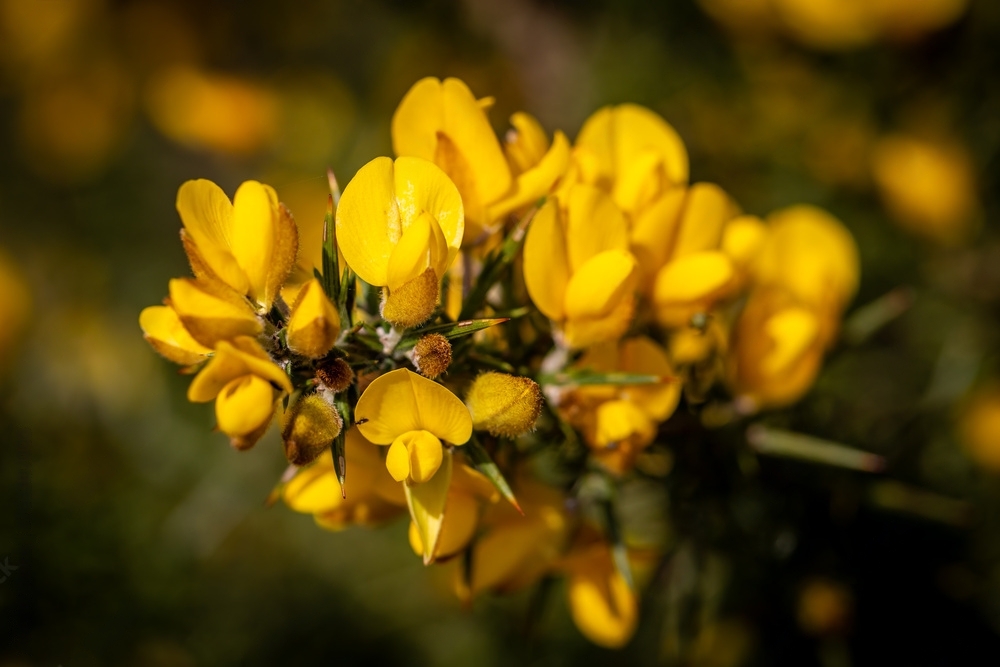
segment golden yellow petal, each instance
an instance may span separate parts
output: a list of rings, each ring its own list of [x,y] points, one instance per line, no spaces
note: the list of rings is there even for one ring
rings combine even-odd
[[[437,132],[444,130],[445,118],[442,83],[436,77],[427,77],[416,82],[404,96],[394,113],[391,123],[391,130],[393,149],[397,156],[411,156],[420,157],[426,160],[434,160],[437,143]]]
[[[698,252],[718,249],[725,223],[736,214],[735,206],[727,194],[719,186],[709,183],[696,183],[689,188],[671,257],[677,259]]]
[[[406,444],[400,435],[390,446],[387,452],[386,463],[387,470],[396,482],[405,482],[410,476],[410,457]]]
[[[566,205],[567,226],[566,235],[571,270],[576,273],[593,257],[606,251],[616,250],[627,251],[629,247],[627,224],[621,211],[610,197],[601,190],[592,186],[580,184],[569,189]]]
[[[400,220],[401,230],[405,230],[426,212],[436,221],[447,248],[446,260],[435,256],[434,266],[440,279],[444,273],[458,254],[465,230],[465,214],[462,195],[447,174],[434,164],[423,159],[411,157],[399,157],[394,164],[394,185]]]
[[[627,644],[635,631],[638,619],[638,606],[635,594],[615,568],[609,555],[605,553],[588,559],[571,573],[568,583],[568,599],[572,617],[579,630],[591,641],[606,648],[619,648]]]
[[[405,449],[408,459],[408,465],[409,473],[407,481],[414,484],[421,484],[431,479],[438,470],[442,462],[443,450],[440,440],[428,431],[421,430],[406,433],[398,437],[390,447],[389,455],[394,456],[393,452],[401,444]],[[390,473],[394,472],[390,468]]]
[[[656,272],[667,262],[675,239],[687,193],[685,188],[677,187],[668,191],[644,210],[638,217],[633,219],[630,236],[631,250],[639,263],[641,288],[648,293],[651,289]]]
[[[182,365],[190,365],[202,361],[212,353],[211,349],[199,343],[187,332],[173,308],[166,306],[152,306],[144,309],[140,314],[139,323],[146,339],[156,351],[168,359]]]
[[[336,308],[325,294],[319,281],[313,278],[300,291],[289,318],[287,328],[287,341],[289,349],[296,353],[316,360],[326,355],[334,345],[340,332],[340,318]]]
[[[725,227],[720,246],[722,251],[728,255],[736,266],[743,270],[750,266],[763,245],[767,235],[767,227],[760,218],[750,215],[744,215],[733,219]]]
[[[214,347],[219,341],[233,338],[240,335],[258,335],[262,330],[263,326],[260,320],[244,300],[231,301],[209,293],[205,286],[192,279],[174,279],[169,282],[170,305],[176,312],[184,326],[195,340],[207,347]]]
[[[453,487],[449,491],[439,541],[434,553],[434,559],[442,559],[456,554],[464,549],[474,536],[478,525],[479,511],[479,503],[476,499],[461,493],[455,493]],[[409,540],[414,552],[419,555],[423,555],[423,547],[419,531],[415,523],[411,521],[409,529]]]
[[[591,318],[575,319],[570,319],[565,322],[563,329],[566,344],[571,348],[576,349],[587,348],[598,343],[616,340],[625,334],[630,326],[635,312],[636,300],[633,295],[635,283],[632,279],[630,288],[623,290],[624,296],[608,313]]]
[[[290,277],[296,265],[299,249],[298,228],[290,210],[283,204],[279,203],[277,208],[278,214],[276,221],[275,238],[270,267],[267,272],[267,280],[265,292],[265,304],[271,304],[276,299],[285,283]]]
[[[774,374],[782,372],[791,364],[797,361],[815,342],[820,330],[819,321],[813,313],[803,308],[786,308],[773,315],[766,323],[766,334],[773,342],[773,346],[769,353],[760,361],[763,373]]]
[[[539,310],[553,321],[561,321],[565,315],[565,295],[570,276],[570,270],[564,230],[559,220],[559,208],[556,200],[550,199],[535,215],[528,230],[523,251],[524,280],[529,295]]]
[[[320,457],[311,465],[298,471],[282,490],[283,500],[289,507],[298,512],[310,514],[333,510],[345,503],[333,466],[331,457]],[[356,473],[348,454],[348,467],[353,483]]]
[[[588,260],[574,273],[567,286],[565,304],[566,317],[572,320],[602,317],[608,314],[620,304],[632,298],[636,284],[637,273],[635,258],[627,250],[609,250],[593,256]]]
[[[515,174],[520,174],[538,165],[549,150],[549,142],[545,132],[537,119],[525,112],[515,112],[510,119],[512,129],[506,136],[503,148]],[[556,134],[557,141],[561,133]]]
[[[670,188],[671,184],[666,174],[662,156],[653,148],[646,148],[637,154],[626,164],[619,165],[613,189],[611,194],[616,204],[623,210],[633,215],[637,215]]]
[[[292,389],[291,382],[287,375],[267,357],[267,355],[253,339],[248,337],[239,337],[231,341],[220,341],[216,349],[216,353],[202,369],[189,386],[188,399],[193,402],[206,402],[215,398],[222,389],[234,379],[247,375],[254,375],[290,393]]]
[[[216,399],[215,409],[219,430],[231,437],[243,436],[259,430],[269,422],[274,412],[275,392],[270,383],[263,379],[253,375],[246,375],[232,380],[220,391]]]
[[[570,156],[570,148],[568,140],[562,132],[557,131],[554,136],[552,147],[541,159],[516,177],[512,191],[507,195],[489,206],[489,217],[493,220],[498,220],[511,213],[536,202],[553,189],[568,168]]]
[[[735,285],[735,270],[728,256],[720,252],[698,252],[669,263],[656,275],[653,296],[658,321],[665,327],[685,326],[696,312],[705,311],[716,301],[726,297]]]
[[[651,443],[656,433],[656,426],[647,414],[631,401],[625,400],[613,400],[602,403],[596,410],[596,422],[595,443],[598,447],[607,448],[629,440],[638,442],[641,447]]]
[[[232,204],[224,192],[213,182],[203,179],[186,181],[178,191],[176,206],[184,226],[205,262],[218,277],[242,295],[249,291],[249,280],[233,253],[231,245],[234,213]]]
[[[271,303],[267,301],[268,273],[271,269],[277,237],[278,200],[273,189],[256,181],[246,181],[237,189],[233,204],[233,220],[230,238],[233,255],[246,274],[249,282],[249,294],[264,310],[268,310]]]
[[[441,440],[458,445],[465,444],[471,435],[472,421],[467,408],[458,398],[442,385],[422,377],[406,369],[398,369],[376,378],[367,388],[359,400],[355,412],[355,419],[363,435],[372,442],[378,444],[389,444],[402,434],[412,431],[426,430]]]
[[[336,226],[337,242],[346,262],[362,280],[376,286],[386,286],[389,258],[402,233],[399,211],[397,207],[392,159],[379,156],[362,167],[344,189],[336,214]]]
[[[452,474],[452,454],[450,450],[444,450],[441,464],[437,472],[429,481],[419,484],[403,484],[412,521],[416,524],[420,542],[423,546],[424,564],[430,563],[436,550],[444,519],[449,487]]]
[[[404,229],[401,237],[390,255],[386,279],[386,285],[391,292],[397,290],[405,284],[418,277],[431,267],[430,253],[434,238],[431,227],[436,224],[432,217],[426,213],[422,213]]]
[[[664,421],[673,413],[679,402],[681,391],[681,383],[674,370],[664,349],[649,337],[641,336],[623,341],[620,348],[621,370],[626,372],[659,375],[663,380],[662,384],[648,385],[626,385],[622,387],[622,396],[644,411],[652,420]]]

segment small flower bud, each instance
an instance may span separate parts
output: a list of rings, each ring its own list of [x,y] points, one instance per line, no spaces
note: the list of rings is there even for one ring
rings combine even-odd
[[[319,394],[310,394],[299,399],[286,414],[282,431],[282,435],[286,457],[294,465],[301,466],[309,464],[328,448],[343,428],[343,421],[338,411]]]
[[[452,360],[452,348],[447,338],[440,334],[433,333],[424,336],[417,341],[413,351],[412,360],[418,372],[424,376],[431,379],[437,378],[447,370]]]
[[[439,279],[431,267],[394,291],[385,291],[381,310],[382,318],[399,328],[411,328],[421,324],[429,319],[437,305],[440,291]]]
[[[515,437],[532,429],[541,411],[542,397],[539,385],[529,378],[493,372],[486,372],[477,377],[466,395],[466,401],[473,418],[474,427],[479,430],[486,430],[496,436]]]
[[[325,294],[318,280],[314,278],[302,288],[291,311],[287,329],[287,339],[289,350],[312,359],[320,358],[326,355],[334,345],[340,331],[340,320],[336,308]]]
[[[335,394],[346,390],[354,380],[355,374],[349,365],[344,359],[336,358],[331,361],[323,363],[316,371],[316,378],[328,389]]]

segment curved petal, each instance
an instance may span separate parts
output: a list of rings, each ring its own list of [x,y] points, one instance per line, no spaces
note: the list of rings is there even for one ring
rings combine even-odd
[[[301,289],[292,309],[287,326],[287,340],[289,349],[306,357],[317,359],[327,354],[335,343],[340,331],[340,320],[338,311],[325,294],[319,281],[313,278]]]
[[[734,272],[732,263],[728,256],[720,252],[702,252],[686,256],[682,259],[668,263],[657,275],[654,291],[654,301],[659,305],[666,305],[678,303],[687,303],[707,298],[714,294],[727,285],[733,276]]]
[[[432,478],[442,464],[443,450],[440,440],[428,431],[409,431],[398,437],[390,446],[387,457],[387,467],[396,481],[407,481],[414,484],[420,484],[426,482]],[[405,469],[407,475],[400,480],[400,474]]]
[[[336,212],[336,230],[338,246],[342,252],[347,263],[362,279],[372,285],[383,286],[387,284],[386,275],[391,254],[402,233],[399,211],[396,200],[392,160],[385,157],[378,157],[363,166],[345,188]]]
[[[596,410],[596,422],[595,443],[598,447],[610,448],[626,441],[634,440],[641,446],[647,445],[654,439],[656,432],[656,426],[647,414],[631,401],[623,400],[612,400],[602,403]]]
[[[442,85],[440,80],[434,77],[427,77],[415,83],[404,96],[393,115],[391,123],[391,133],[394,153],[399,156],[411,156],[420,157],[426,160],[434,160],[437,143],[437,133],[444,128],[444,106]]]
[[[182,365],[196,364],[211,355],[212,350],[196,341],[184,327],[176,312],[170,306],[152,306],[146,308],[140,313],[139,322],[146,339],[157,352],[168,359]]]
[[[664,349],[649,337],[641,336],[625,340],[621,346],[621,369],[626,372],[652,374],[659,375],[662,379],[661,384],[647,385],[626,385],[622,387],[622,395],[641,409],[653,420],[662,421],[668,418],[675,410],[679,402],[681,390],[681,383],[674,370]]]
[[[233,254],[231,243],[233,224],[233,205],[226,194],[214,182],[204,179],[186,181],[178,190],[176,206],[184,227],[199,251],[205,262],[218,277],[241,294],[246,294],[249,288],[249,280]]]
[[[533,203],[549,192],[568,169],[570,155],[570,148],[568,140],[562,132],[556,131],[552,146],[539,162],[531,166],[516,177],[513,190],[507,195],[489,206],[490,218],[497,220],[518,209]]]
[[[696,183],[689,188],[671,257],[677,259],[698,252],[718,249],[725,223],[735,215],[735,206],[724,190],[715,184],[707,183]]]
[[[721,250],[727,254],[741,271],[746,270],[750,265],[760,250],[767,235],[767,227],[758,217],[750,215],[744,215],[733,219],[726,225],[720,245]]]
[[[484,110],[480,107],[466,84],[457,78],[446,78],[442,86],[445,125],[443,129],[466,159],[474,174],[478,193],[484,202],[495,201],[508,192],[512,185],[510,170],[502,150]]]
[[[462,195],[447,174],[434,164],[423,159],[412,157],[400,157],[394,163],[394,186],[402,231],[426,213],[436,220],[448,248],[445,270],[449,266],[460,249],[465,230],[465,214]]]
[[[467,443],[472,431],[472,420],[467,409],[460,399],[443,386],[405,369],[399,369],[382,375],[371,383],[359,400],[355,412],[355,418],[363,435],[372,442],[378,444],[390,444],[399,436],[410,431],[426,430],[442,440],[458,445]]]
[[[819,321],[813,313],[803,308],[784,308],[766,321],[765,330],[773,345],[768,353],[761,361],[761,368],[765,374],[774,375],[782,372],[799,359],[817,340],[820,330]]]
[[[557,201],[551,198],[536,214],[530,224],[523,249],[523,267],[525,284],[530,297],[541,312],[555,322],[562,320],[565,315],[565,296],[570,277],[570,270],[565,235],[558,218],[559,210]]]
[[[584,559],[571,571],[567,590],[571,614],[575,623],[582,633],[594,643],[607,648],[620,648],[627,643],[635,631],[638,619],[638,604],[635,595],[619,572],[615,568],[606,549],[602,547],[600,553]]]
[[[568,284],[566,292],[566,316],[570,319],[581,319],[601,317],[607,314],[624,301],[631,298],[635,288],[637,275],[635,258],[626,250],[610,250],[593,256],[574,273]]]
[[[206,402],[212,400],[231,380],[247,375],[255,375],[290,393],[292,389],[291,382],[287,375],[267,357],[267,355],[253,339],[248,337],[239,337],[231,341],[221,341],[216,348],[216,354],[202,369],[189,386],[188,399],[193,402]]]
[[[668,260],[681,219],[681,214],[686,198],[686,189],[678,187],[670,190],[645,209],[638,217],[633,219],[630,235],[631,249],[639,264],[641,273],[641,280],[644,290],[650,289],[656,273]]]
[[[424,564],[432,562],[441,532],[445,514],[449,487],[452,474],[453,456],[450,450],[445,450],[439,470],[429,481],[421,484],[403,484],[412,521],[416,524],[423,550]]]
[[[570,265],[574,273],[580,271],[582,266],[593,257],[603,252],[611,250],[627,250],[629,246],[628,231],[624,216],[611,197],[601,190],[592,186],[580,184],[569,189],[566,205],[566,235]]]
[[[245,375],[229,382],[218,394],[215,407],[219,430],[232,437],[247,435],[260,429],[269,422],[274,412],[275,391],[269,382],[254,375]]]
[[[249,281],[249,294],[262,308],[269,309],[271,303],[267,301],[268,274],[271,269],[277,237],[278,200],[273,189],[256,181],[246,181],[237,189],[233,204],[233,223],[230,237],[233,255],[246,274]]]
[[[516,112],[511,116],[510,121],[512,128],[506,135],[503,147],[508,160],[517,175],[525,172],[539,164],[550,149],[549,142],[545,132],[537,119],[525,112]],[[556,142],[561,133],[556,132]],[[568,141],[567,143],[567,160],[568,158]]]
[[[242,299],[233,301],[205,292],[205,286],[192,279],[174,279],[169,282],[170,304],[187,330],[196,341],[208,347],[213,347],[221,341],[233,338],[240,335],[258,335],[262,330],[263,326],[260,320]]]

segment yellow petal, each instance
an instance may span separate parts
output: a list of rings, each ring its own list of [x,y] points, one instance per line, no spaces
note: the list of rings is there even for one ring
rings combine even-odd
[[[423,553],[425,565],[432,561],[439,539],[444,518],[449,486],[452,475],[452,454],[450,450],[444,450],[442,463],[436,474],[427,482],[413,485],[407,484],[403,485],[412,521],[416,524],[420,542],[424,546]]]
[[[565,314],[565,295],[570,275],[569,261],[566,246],[565,234],[559,221],[559,209],[557,201],[550,199],[535,215],[528,230],[523,251],[524,279],[530,297],[541,312],[555,322],[562,320]]]
[[[302,288],[292,309],[287,326],[287,340],[289,349],[298,354],[314,359],[322,357],[328,353],[336,341],[340,331],[340,321],[338,312],[324,292],[320,282],[314,278]]]
[[[621,389],[622,396],[640,408],[653,420],[662,421],[668,418],[678,406],[681,390],[681,384],[664,349],[649,337],[640,336],[623,341],[620,349],[621,369],[626,372],[659,375],[663,380],[661,384],[647,385],[624,385]]]
[[[346,433],[345,444],[346,478],[344,483],[348,493],[345,499],[334,471],[332,457],[323,455],[307,468],[303,468],[284,486],[283,495],[286,504],[298,512],[317,514],[331,512],[346,505],[350,506],[362,502],[368,502],[376,493],[376,481],[386,479],[398,493],[398,499],[394,499],[397,505],[405,505],[405,499],[399,486],[389,478],[377,447],[365,439],[355,427]]]
[[[453,484],[448,495],[439,541],[434,553],[434,559],[445,558],[456,554],[465,548],[474,536],[478,525],[479,513],[479,504],[476,499],[461,493],[455,493]],[[411,521],[409,529],[409,537],[411,546],[418,555],[422,555],[424,551],[419,531],[415,523]],[[457,465],[454,470],[458,469]]]
[[[246,294],[249,288],[249,280],[234,255],[231,246],[233,223],[233,206],[226,194],[213,182],[203,179],[186,181],[178,191],[176,206],[184,226],[206,263],[217,276],[240,294]]]
[[[254,375],[245,375],[229,382],[218,394],[215,407],[219,430],[231,437],[236,437],[250,434],[260,429],[270,421],[274,411],[275,391],[269,382]]]
[[[630,279],[630,287],[622,291],[629,296],[623,298],[606,314],[592,318],[578,319],[569,319],[564,324],[563,331],[566,344],[571,348],[576,349],[587,348],[598,343],[616,340],[625,334],[630,326],[635,312],[636,300],[632,294],[635,290],[635,279]]]
[[[582,266],[596,255],[606,251],[615,250],[626,251],[629,247],[627,226],[622,212],[608,195],[594,187],[586,185],[576,185],[569,190],[566,207],[567,220],[566,235],[570,265],[574,273],[580,271]]]
[[[344,189],[336,214],[336,229],[337,241],[347,263],[366,283],[378,286],[386,285],[389,259],[396,244],[402,234],[398,207],[396,201],[392,159],[380,156],[362,167]]]
[[[262,330],[262,323],[243,299],[234,301],[205,292],[206,286],[190,279],[174,279],[169,282],[170,304],[191,336],[200,343],[208,347],[214,347],[219,341],[233,338],[240,335],[258,335]]]
[[[631,254],[624,250],[610,250],[591,257],[575,272],[567,285],[565,303],[566,318],[575,319],[597,318],[608,314],[620,304],[632,299],[637,277],[635,260]]]
[[[415,484],[421,484],[431,479],[440,467],[442,461],[443,449],[440,440],[428,431],[421,430],[404,433],[395,439],[389,449],[387,457],[387,468],[394,479]],[[402,475],[405,469],[406,475]]]
[[[267,273],[264,303],[269,307],[280,293],[283,286],[290,277],[296,265],[299,249],[298,227],[291,213],[285,205],[279,203],[276,224],[276,235],[272,252],[272,257]]]
[[[269,359],[266,353],[251,337],[239,337],[231,341],[221,341],[217,346],[215,355],[202,369],[189,386],[188,399],[193,402],[207,402],[216,397],[222,389],[234,379],[247,375],[254,375],[289,393],[292,391],[291,381],[285,373]]]
[[[803,308],[786,308],[773,316],[766,322],[766,331],[773,343],[772,349],[761,361],[763,372],[770,374],[779,373],[797,360],[815,342],[819,332],[819,323],[814,314]]]
[[[767,229],[762,220],[755,216],[749,215],[744,215],[729,221],[724,230],[720,248],[732,259],[734,264],[742,270],[750,265],[760,250],[767,235]]]
[[[727,194],[719,186],[709,183],[696,183],[689,188],[676,239],[671,256],[676,259],[698,252],[718,249],[724,225],[735,213],[735,207]]]
[[[268,273],[271,268],[277,237],[278,200],[273,189],[256,181],[247,181],[240,185],[235,195],[233,205],[233,219],[231,235],[232,252],[249,279],[249,295],[265,310],[270,308],[270,303],[267,299]]]
[[[570,156],[570,148],[568,140],[562,132],[557,131],[554,136],[552,147],[538,162],[516,177],[512,192],[489,206],[490,219],[497,220],[523,207],[532,204],[551,191],[568,168]]]
[[[472,421],[467,408],[458,398],[442,385],[422,377],[406,369],[398,369],[376,378],[367,388],[359,400],[355,412],[355,419],[363,435],[372,442],[378,444],[390,444],[399,436],[410,431],[426,430],[441,440],[457,445],[466,443],[471,436]]]
[[[619,165],[617,176],[612,193],[615,203],[624,210],[636,215],[670,188],[671,183],[666,175],[662,156],[653,148],[646,148],[634,156],[628,163]]]
[[[390,255],[386,279],[386,284],[391,292],[397,290],[403,285],[418,277],[431,267],[430,254],[434,236],[430,227],[436,224],[429,214],[423,213],[404,230],[401,237]]]
[[[416,82],[404,96],[394,113],[391,123],[391,130],[393,149],[396,155],[420,157],[427,160],[433,160],[437,144],[437,133],[443,129],[445,116],[441,81],[433,77],[427,77]]]
[[[426,212],[437,222],[438,230],[433,230],[435,237],[442,236],[448,251],[446,258],[439,258],[439,251],[435,248],[434,266],[440,279],[459,252],[465,230],[465,216],[462,196],[448,175],[434,164],[420,158],[400,157],[394,162],[394,185],[402,231],[413,224]]]
[[[735,285],[735,270],[728,256],[720,252],[699,252],[669,263],[658,273],[655,281],[653,297],[658,321],[665,327],[678,327],[686,325],[695,313],[707,310],[715,301],[726,297]]]
[[[508,132],[504,144],[505,153],[516,174],[520,174],[530,169],[538,164],[549,150],[549,141],[540,123],[532,116],[524,112],[517,112],[510,117],[512,130]],[[556,142],[558,137],[562,133],[557,133]]]
[[[187,332],[173,308],[166,306],[153,306],[145,308],[140,314],[139,323],[146,339],[156,351],[168,359],[182,365],[190,365],[202,361],[212,353],[211,349],[199,343]]]
[[[630,235],[631,249],[639,264],[643,289],[648,292],[652,287],[652,282],[656,273],[668,261],[680,221],[687,193],[684,188],[678,187],[670,190],[645,209],[638,217],[634,218]]]
[[[656,435],[656,427],[648,415],[632,402],[625,400],[613,400],[602,403],[597,409],[595,443],[598,447],[610,447],[626,441],[635,441],[641,446],[649,444]]]
[[[572,571],[568,583],[568,598],[572,617],[576,625],[590,641],[607,648],[619,648],[625,645],[634,633],[638,619],[638,604],[634,593],[623,578],[614,567],[610,557],[606,552],[588,559]]]

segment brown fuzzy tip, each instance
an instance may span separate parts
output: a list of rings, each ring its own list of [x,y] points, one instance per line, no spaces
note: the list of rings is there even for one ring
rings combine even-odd
[[[343,359],[338,358],[331,361],[323,363],[316,371],[316,378],[331,391],[334,393],[339,393],[347,389],[354,380],[354,373],[347,362]]]
[[[428,378],[435,379],[447,370],[452,360],[452,348],[447,338],[440,334],[433,333],[424,336],[418,340],[414,348],[412,357],[414,365],[419,373]]]

